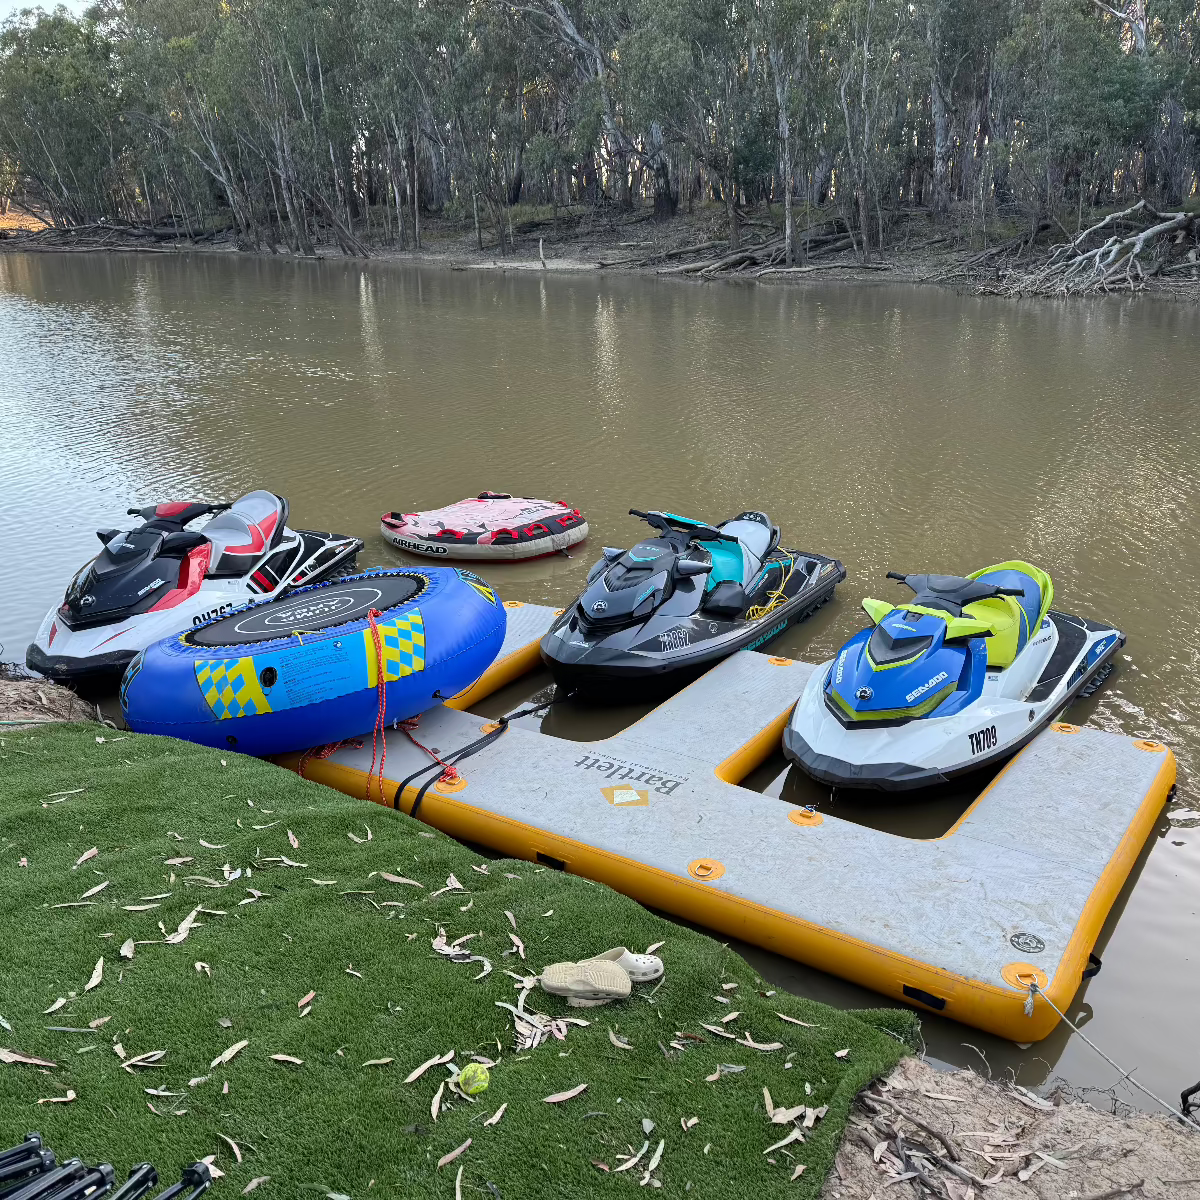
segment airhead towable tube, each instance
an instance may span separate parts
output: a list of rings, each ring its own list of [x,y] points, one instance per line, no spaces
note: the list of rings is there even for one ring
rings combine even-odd
[[[384,678],[386,724],[416,715],[467,688],[488,668],[501,648],[506,628],[505,610],[493,590],[473,572],[463,569],[425,567],[375,571],[301,589],[274,601],[245,608],[153,644],[134,659],[121,682],[120,699],[127,723],[136,732],[161,734],[259,756],[340,741],[374,727],[378,716],[380,667]]]

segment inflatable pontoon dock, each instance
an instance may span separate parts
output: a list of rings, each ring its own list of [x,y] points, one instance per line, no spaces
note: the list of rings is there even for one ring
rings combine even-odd
[[[1175,757],[1164,745],[1058,723],[1038,736],[995,778],[948,833],[934,840],[912,840],[812,812],[736,785],[779,746],[783,727],[814,665],[740,651],[616,736],[590,744],[565,741],[516,725],[462,764],[460,780],[427,790],[418,817],[450,835],[603,882],[638,900],[923,1008],[1022,1043],[1043,1039],[1060,1017],[1041,996],[1025,1016],[1031,979],[1063,1010],[1078,988],[1097,936],[1176,779]],[[538,664],[538,640],[554,618],[553,609],[509,603],[507,640],[491,669],[467,694],[421,717],[421,740],[446,755],[495,727],[462,710]],[[344,748],[307,764],[304,774],[352,795],[368,796],[369,740],[362,749]],[[429,762],[401,731],[388,731],[385,801],[393,805],[397,783]],[[410,784],[397,806],[408,812],[419,790]]]

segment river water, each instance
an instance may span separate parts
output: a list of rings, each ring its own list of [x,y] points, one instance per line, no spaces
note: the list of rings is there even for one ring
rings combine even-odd
[[[215,256],[0,255],[0,641],[15,660],[75,569],[96,551],[94,529],[124,522],[127,507],[177,499],[224,499],[263,486],[290,498],[293,524],[357,534],[367,541],[364,566],[402,560],[378,535],[380,512],[435,507],[486,489],[568,500],[584,508],[594,535],[576,555],[488,569],[504,597],[563,604],[577,592],[601,544],[628,545],[640,535],[628,508],[662,508],[717,521],[748,507],[765,509],[783,529],[785,544],[840,556],[850,573],[835,601],[772,647],[775,652],[820,662],[862,624],[862,595],[893,596],[886,570],[962,573],[1014,556],[1035,561],[1053,574],[1058,608],[1118,624],[1130,638],[1118,669],[1097,696],[1070,709],[1069,720],[1169,742],[1180,761],[1180,784],[1099,941],[1105,969],[1082,989],[1068,1012],[1104,1050],[1158,1094],[1173,1097],[1200,1077],[1200,811],[1193,783],[1200,760],[1200,634],[1197,629],[1200,310],[1149,301],[1011,302],[916,288],[705,285],[647,278],[488,272]],[[943,1061],[1013,1072],[1031,1088],[1057,1077],[1080,1089],[1110,1089],[1120,1076],[1066,1027],[1028,1050],[926,1014],[928,1053]],[[941,833],[970,798],[965,792],[906,807],[843,806],[839,814],[916,837]],[[845,1006],[876,1006],[874,994],[748,947],[743,950],[773,984]],[[605,736],[645,709],[566,709],[547,719],[546,731],[584,740]],[[828,807],[828,794],[797,778],[777,755],[746,784]]]

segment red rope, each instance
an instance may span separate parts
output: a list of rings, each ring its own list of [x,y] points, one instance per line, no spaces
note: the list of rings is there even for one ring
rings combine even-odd
[[[459,778],[456,768],[445,762],[432,750],[416,739],[412,731],[419,725],[419,715],[399,722],[399,726],[416,746],[444,768],[437,782],[451,782]]]
[[[339,749],[350,747],[355,748],[362,748],[363,742],[358,739],[349,739],[311,748],[303,753],[298,764],[297,771],[301,778],[306,778],[305,771],[308,764],[314,760],[323,760],[328,758]]]
[[[386,702],[386,684],[382,642],[376,619],[382,616],[382,612],[373,608],[367,614],[376,652],[378,707],[376,721],[372,733],[372,757],[367,786],[366,799],[370,800],[371,780],[376,776],[375,767],[377,755],[379,756],[379,766],[377,776],[381,803],[385,803],[384,796],[384,768],[386,761],[386,741],[385,724]],[[382,755],[378,753],[377,742],[382,744]]]
[[[370,799],[371,783],[377,779],[381,802],[384,802],[384,772],[387,752],[385,724],[386,706],[386,683],[382,642],[376,619],[384,614],[372,607],[367,614],[376,653],[378,707],[375,724],[372,733],[372,758],[368,776],[366,799]],[[419,716],[399,721],[399,726],[416,746],[444,768],[437,782],[452,782],[458,778],[458,771],[414,737],[412,731],[418,726]],[[363,743],[357,740],[347,740],[309,749],[302,755],[298,767],[299,776],[305,777],[305,770],[310,760],[327,758],[344,746],[362,747]],[[376,760],[380,765],[376,772]]]

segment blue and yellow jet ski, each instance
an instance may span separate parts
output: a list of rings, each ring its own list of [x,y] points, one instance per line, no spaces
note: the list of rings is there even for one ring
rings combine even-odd
[[[749,510],[717,526],[668,513],[629,511],[648,523],[655,533],[627,550],[608,547],[589,573],[586,590],[565,610],[542,641],[541,654],[557,683],[570,689],[598,693],[617,691],[632,697],[629,685],[675,684],[710,667],[737,650],[761,648],[827,601],[846,572],[836,559],[780,547],[780,531],[765,513]]]
[[[815,779],[838,786],[898,791],[940,783],[1010,756],[1056,717],[1073,699],[1093,692],[1106,677],[1126,635],[1115,628],[1053,610],[1053,584],[1047,572],[1020,560],[988,567],[967,576],[887,573],[913,590],[913,600],[897,605],[869,598],[861,603],[873,623],[848,641],[833,660],[813,672],[784,734],[784,753]]]

